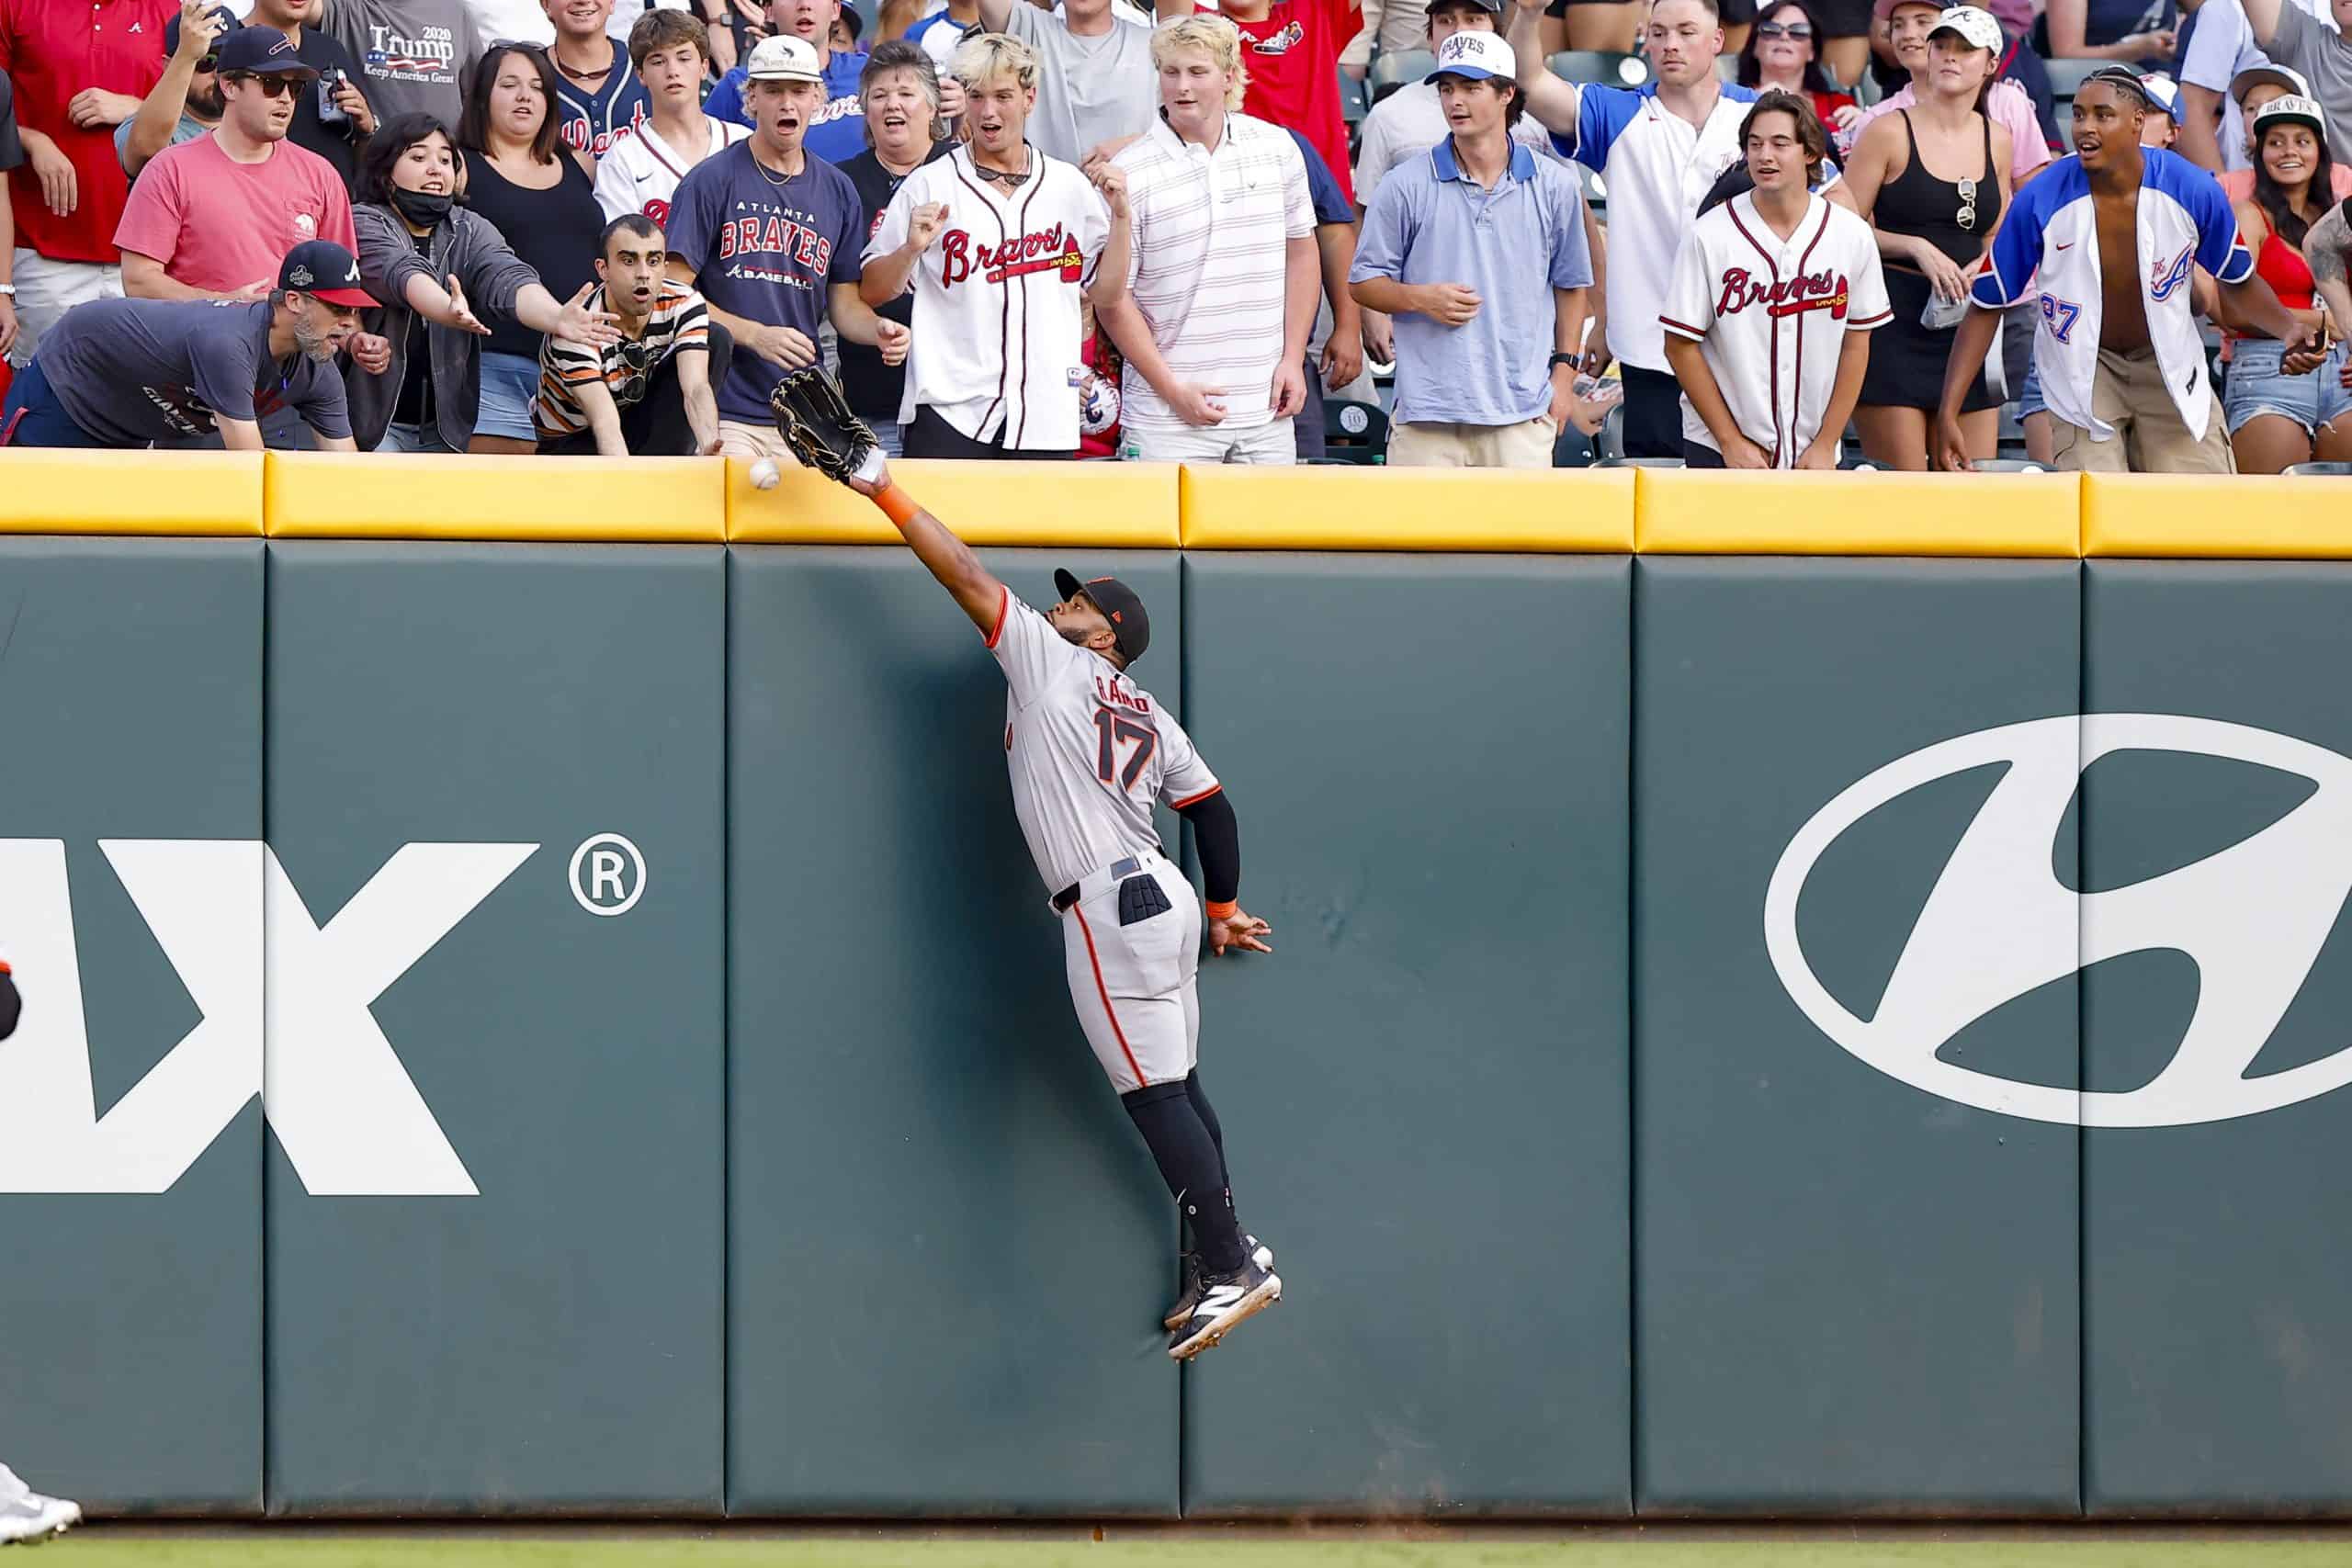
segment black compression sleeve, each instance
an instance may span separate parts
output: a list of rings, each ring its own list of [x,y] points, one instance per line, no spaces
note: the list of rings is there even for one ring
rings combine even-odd
[[[1183,808],[1181,813],[1193,827],[1207,898],[1212,904],[1237,900],[1240,866],[1238,819],[1226,792],[1222,789]]]

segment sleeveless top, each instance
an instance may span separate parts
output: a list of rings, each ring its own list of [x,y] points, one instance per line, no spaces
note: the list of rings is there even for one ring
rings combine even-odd
[[[2312,310],[2315,288],[2313,275],[2301,253],[2274,231],[2267,236],[2256,256],[2256,271],[2270,286],[2282,304],[2292,310]]]
[[[1973,181],[1973,203],[1963,198],[1960,182],[1939,179],[1924,166],[1908,109],[1900,110],[1909,145],[1909,157],[1902,173],[1880,189],[1873,221],[1883,231],[1928,238],[1954,264],[1964,267],[1977,260],[2002,211],[2002,199],[1990,135],[1990,120],[1979,113],[1984,143],[1984,175]],[[1973,205],[1973,219],[1963,223],[1962,217]]]

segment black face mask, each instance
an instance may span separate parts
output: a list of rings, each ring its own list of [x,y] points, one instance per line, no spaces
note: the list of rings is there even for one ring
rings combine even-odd
[[[390,192],[391,203],[399,213],[413,223],[426,227],[435,226],[448,215],[454,201],[452,195],[424,192],[394,187]]]

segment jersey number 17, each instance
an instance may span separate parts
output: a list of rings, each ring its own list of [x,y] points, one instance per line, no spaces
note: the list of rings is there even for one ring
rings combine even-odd
[[[1136,724],[1106,708],[1098,708],[1094,719],[1099,739],[1098,772],[1101,781],[1108,785],[1115,780],[1122,789],[1132,789],[1156,748],[1156,731],[1148,727]],[[1119,757],[1122,747],[1133,746],[1122,767]]]

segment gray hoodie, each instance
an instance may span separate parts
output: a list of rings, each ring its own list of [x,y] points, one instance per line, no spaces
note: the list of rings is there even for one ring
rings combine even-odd
[[[382,204],[356,206],[353,212],[363,285],[383,308],[363,313],[363,328],[390,340],[392,359],[383,376],[370,376],[345,360],[345,378],[354,433],[360,448],[371,451],[381,442],[399,398],[413,335],[424,343],[429,354],[437,424],[444,440],[454,452],[466,450],[479,412],[479,336],[421,321],[405,302],[404,291],[411,279],[423,275],[444,286],[454,272],[476,316],[512,315],[519,289],[540,281],[535,270],[514,254],[494,225],[463,207],[455,207],[427,239],[425,254],[419,254],[414,237],[398,214]]]

